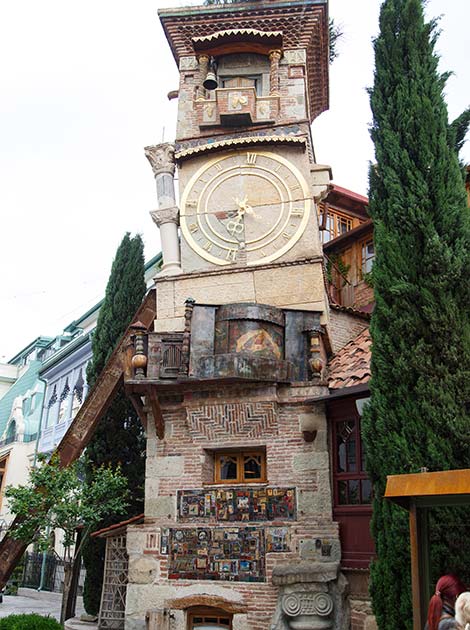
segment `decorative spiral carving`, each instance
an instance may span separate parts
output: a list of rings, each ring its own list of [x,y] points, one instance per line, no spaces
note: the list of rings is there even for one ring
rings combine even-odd
[[[282,600],[282,610],[286,615],[294,617],[300,614],[302,606],[301,600],[298,594],[292,593],[284,596]]]
[[[318,615],[323,616],[328,616],[333,610],[333,603],[332,599],[328,594],[324,593],[317,593],[314,598],[316,611]]]

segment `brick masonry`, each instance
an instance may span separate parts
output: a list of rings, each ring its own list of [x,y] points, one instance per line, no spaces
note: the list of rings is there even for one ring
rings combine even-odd
[[[130,564],[127,611],[129,626],[138,628],[145,610],[154,607],[172,607],[183,592],[194,597],[199,593],[223,598],[225,603],[242,603],[245,611],[247,628],[254,630],[269,630],[278,600],[278,588],[272,584],[272,571],[277,564],[304,558],[313,559],[314,547],[305,542],[319,540],[325,543],[324,549],[337,548],[338,530],[332,519],[328,452],[325,418],[314,443],[306,443],[302,436],[300,419],[312,413],[310,406],[304,403],[297,387],[295,399],[283,392],[282,403],[278,402],[277,387],[239,386],[226,386],[223,391],[186,392],[184,402],[164,405],[163,410],[166,429],[165,439],[161,441],[149,430],[147,454],[145,524],[132,526],[128,530],[128,548]],[[216,530],[226,527],[247,527],[265,528],[273,526],[288,529],[290,552],[265,553],[265,582],[232,582],[203,580],[169,579],[169,555],[162,553],[161,538],[167,529],[194,527]],[[265,522],[217,522],[216,517],[184,519],[178,518],[177,501],[178,491],[205,488],[209,491],[229,486],[214,486],[214,451],[227,448],[254,449],[266,448],[267,484],[252,484],[256,488],[288,487],[295,488],[297,507],[295,518]]]
[[[352,313],[340,311],[332,308],[330,312],[330,320],[328,325],[333,352],[336,353],[350,341],[355,338],[364,330],[369,327],[369,323],[368,319],[360,315],[356,315]]]

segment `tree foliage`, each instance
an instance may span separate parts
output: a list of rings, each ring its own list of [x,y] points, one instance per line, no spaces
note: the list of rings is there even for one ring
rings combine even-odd
[[[374,610],[380,630],[399,630],[412,627],[409,544],[407,512],[383,500],[387,474],[418,472],[423,466],[432,471],[468,467],[470,451],[466,405],[470,395],[470,323],[469,318],[470,224],[456,148],[462,136],[463,120],[458,132],[449,126],[443,92],[446,76],[438,73],[438,59],[434,51],[437,35],[435,22],[425,23],[421,0],[384,0],[380,16],[380,33],[374,43],[376,68],[371,99],[373,118],[371,135],[375,145],[376,163],[370,170],[370,212],[373,219],[376,256],[373,273],[376,305],[371,324],[373,344],[372,361],[371,400],[362,419],[368,471],[374,486],[372,530],[376,542],[377,559],[371,567],[371,591]],[[434,514],[432,530],[445,542],[433,548],[433,574],[451,569],[468,570],[469,563],[462,553],[453,554],[451,544],[466,547],[462,515],[453,512],[452,519],[441,514]]]
[[[95,469],[88,479],[84,479],[84,462],[80,460],[65,468],[61,468],[58,459],[53,456],[48,465],[42,459],[39,466],[30,470],[28,484],[17,486],[8,486],[4,492],[9,504],[9,510],[21,520],[11,532],[12,537],[29,543],[35,541],[40,549],[47,550],[50,532],[60,528],[64,534],[63,544],[70,554],[70,549],[74,544],[77,527],[83,527],[85,532],[83,539],[100,521],[109,512],[120,514],[124,513],[127,507],[127,481],[119,468],[103,467]]]
[[[145,273],[142,238],[138,235],[132,238],[126,233],[117,251],[112,267],[92,344],[93,356],[87,370],[87,379],[91,385],[95,382],[120,339],[140,306],[146,290],[144,275]],[[139,419],[121,387],[117,393],[113,402],[102,419],[87,449],[88,468],[86,473],[91,475],[95,466],[120,464],[127,479],[131,495],[125,518],[133,516],[143,511],[145,464],[145,436]],[[84,591],[84,603],[88,614],[97,614],[99,609],[104,560],[104,544],[102,540],[92,538],[84,548],[83,553],[87,573]],[[110,511],[100,520],[99,527],[105,527],[117,521],[117,514]]]

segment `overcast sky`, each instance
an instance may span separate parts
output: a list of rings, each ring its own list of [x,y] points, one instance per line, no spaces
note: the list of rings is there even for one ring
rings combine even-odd
[[[143,153],[143,146],[173,140],[177,101],[167,102],[166,93],[178,87],[178,73],[157,18],[159,6],[182,6],[186,3],[169,0],[83,0],[79,3],[68,0],[18,0],[0,3],[0,209],[1,213],[0,250],[0,361],[10,358],[39,335],[54,336],[102,298],[114,253],[125,231],[143,234],[147,261],[160,250],[158,230],[148,215],[156,206],[155,185],[151,169]],[[317,162],[332,165],[335,183],[367,195],[367,167],[374,154],[368,134],[370,115],[366,88],[372,84],[373,62],[371,39],[377,32],[380,0],[330,0],[330,13],[345,34],[338,46],[340,55],[330,70],[330,111],[320,115],[313,127]],[[427,12],[430,17],[443,14],[438,49],[443,70],[453,70],[455,74],[448,82],[447,99],[452,119],[470,103],[469,28],[470,0],[429,0]],[[470,146],[467,142],[462,156],[470,162]]]

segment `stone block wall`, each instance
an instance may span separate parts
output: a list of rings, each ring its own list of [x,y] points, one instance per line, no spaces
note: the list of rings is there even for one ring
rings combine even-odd
[[[332,519],[326,420],[315,415],[315,423],[321,425],[314,442],[306,443],[300,428],[307,415],[312,413],[310,406],[303,402],[298,390],[295,397],[289,397],[284,389],[281,402],[275,386],[236,385],[222,387],[213,391],[187,391],[181,396],[161,400],[165,423],[165,439],[158,441],[149,421],[147,456],[145,523],[128,528],[129,578],[126,612],[126,630],[144,629],[146,610],[166,608],[175,611],[174,630],[185,630],[184,614],[181,610],[181,598],[191,598],[192,605],[222,605],[227,610],[238,606],[234,619],[235,629],[269,630],[278,604],[279,587],[273,584],[272,575],[276,567],[301,563],[306,560],[317,562],[339,560],[338,528]],[[228,486],[213,484],[213,453],[225,448],[250,450],[261,448],[266,449],[267,483],[238,485],[237,488],[296,488],[296,520],[220,522],[213,515],[209,518],[181,518],[178,514],[177,491],[201,489],[211,490]],[[227,528],[266,528],[272,526],[288,529],[289,551],[265,554],[265,581],[255,582],[195,579],[169,579],[169,557],[165,550],[167,530],[198,528],[212,531]],[[282,619],[276,627],[284,630]]]

